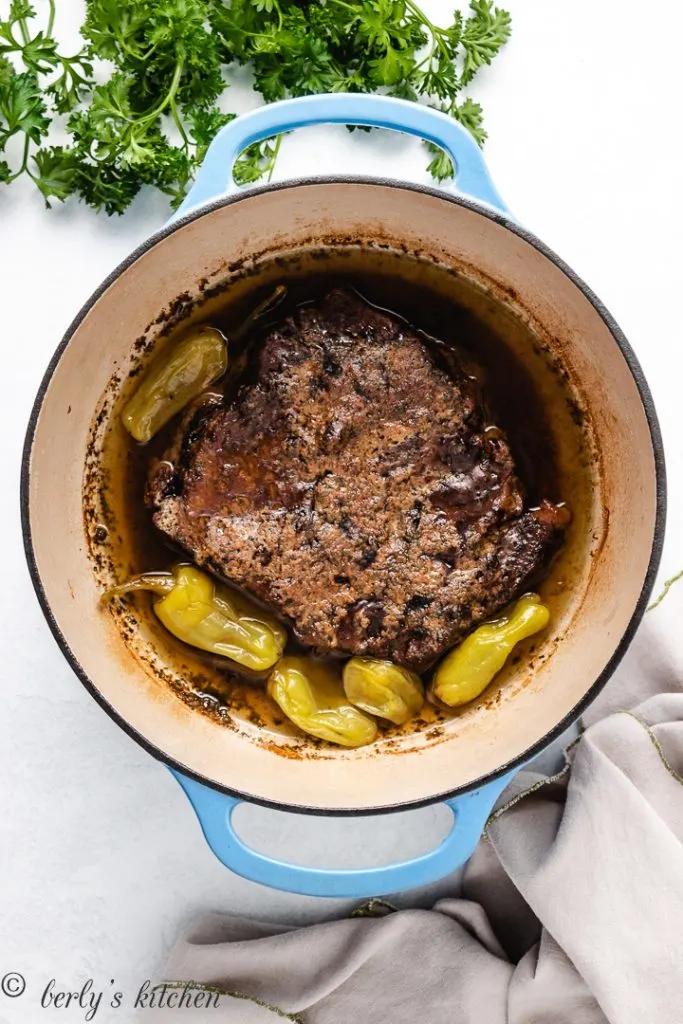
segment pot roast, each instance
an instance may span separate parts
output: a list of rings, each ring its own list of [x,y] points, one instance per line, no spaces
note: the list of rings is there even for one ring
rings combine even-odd
[[[170,453],[151,472],[147,493],[157,527],[201,564],[241,587],[287,618],[300,641],[322,653],[359,654],[388,659],[420,672],[477,624],[496,613],[529,585],[556,543],[567,513],[544,500],[536,510],[525,509],[523,491],[504,432],[486,422],[476,380],[400,320],[367,305],[352,290],[336,289],[315,305],[302,306],[269,333],[258,350],[258,364],[251,380],[224,404],[200,406],[186,421]]]

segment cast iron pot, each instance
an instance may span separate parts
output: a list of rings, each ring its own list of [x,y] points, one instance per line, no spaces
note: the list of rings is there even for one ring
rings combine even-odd
[[[637,360],[614,320],[585,284],[544,244],[517,225],[503,205],[470,134],[443,114],[396,99],[336,94],[286,101],[263,108],[226,126],[213,143],[193,189],[176,218],[119,266],[82,309],[54,354],[37,396],[26,438],[21,497],[26,553],[38,598],[60,648],[85,686],[113,719],[153,755],[170,766],[190,798],[212,850],[233,871],[269,886],[312,895],[363,896],[424,885],[454,869],[471,854],[493,805],[513,774],[567,728],[598,693],[622,657],[642,616],[660,556],[665,512],[663,452],[653,402]],[[480,298],[479,314],[494,316],[498,308],[526,330],[516,335],[519,355],[534,373],[542,361],[554,363],[555,374],[540,375],[567,475],[586,454],[561,441],[563,419],[582,408],[584,440],[591,450],[591,487],[564,554],[572,573],[542,646],[509,671],[494,694],[458,713],[443,729],[406,736],[390,747],[313,750],[303,757],[283,756],[276,743],[261,743],[257,731],[232,730],[189,708],[125,642],[112,616],[103,608],[84,529],[83,485],[95,410],[101,407],[103,393],[132,365],[134,342],[177,297],[199,298],[207,282],[230,278],[230,267],[315,246],[330,250],[351,245],[369,252],[384,247],[446,272]],[[231,814],[242,799],[288,810],[321,814],[374,814],[446,800],[455,813],[453,829],[438,849],[413,861],[366,870],[330,871],[285,864],[248,849],[231,827]],[[439,144],[455,160],[457,189],[440,190],[389,180],[322,178],[236,192],[231,180],[234,160],[247,145],[281,131],[330,122],[378,126],[410,133]],[[530,330],[539,344],[527,344]]]

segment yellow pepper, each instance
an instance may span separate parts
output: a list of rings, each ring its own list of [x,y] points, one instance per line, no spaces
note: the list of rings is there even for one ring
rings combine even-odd
[[[448,654],[436,670],[432,684],[432,691],[435,697],[446,705],[453,707],[468,703],[480,695],[501,669],[515,645],[520,641],[545,628],[549,620],[549,612],[536,594],[527,594],[520,598],[506,614],[477,628],[457,647]]]
[[[326,665],[301,656],[288,656],[279,661],[268,680],[267,691],[288,718],[303,731],[331,743],[349,747],[357,747],[373,742],[377,735],[377,726],[374,720],[350,704],[345,696],[339,672]]]
[[[169,350],[164,352],[151,364],[134,394],[123,409],[122,420],[125,427],[138,442],[147,442],[176,414],[226,372],[228,365],[228,350],[225,338],[217,329],[207,326],[200,326],[192,331]]]
[[[346,664],[343,671],[343,680],[344,690],[349,701],[364,711],[373,714],[397,724],[403,724],[420,711],[424,701],[424,689],[421,680],[416,674],[389,661],[357,656],[350,659]]]
[[[155,614],[170,633],[190,645],[213,654],[228,658],[249,669],[263,671],[271,668],[281,656],[287,641],[286,631],[279,621],[243,596],[236,593],[193,566],[180,564],[170,573],[145,573],[126,583],[112,588],[104,594],[105,599],[140,590],[148,590],[160,595],[154,603]]]

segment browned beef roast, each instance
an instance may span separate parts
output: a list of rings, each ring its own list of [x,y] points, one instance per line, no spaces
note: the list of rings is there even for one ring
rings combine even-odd
[[[299,639],[316,649],[379,656],[420,670],[476,624],[509,602],[541,565],[557,533],[556,509],[544,501],[541,513],[524,511],[522,490],[504,434],[484,421],[475,383],[461,371],[440,369],[425,342],[403,323],[366,305],[352,291],[336,290],[318,305],[301,308],[267,336],[261,349],[255,382],[243,386],[232,403],[205,408],[194,416],[174,452],[151,473],[148,497],[157,527],[204,565],[242,586],[289,618]]]

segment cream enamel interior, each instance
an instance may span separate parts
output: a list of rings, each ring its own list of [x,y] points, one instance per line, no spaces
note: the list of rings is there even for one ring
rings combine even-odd
[[[36,566],[51,612],[75,659],[102,697],[137,734],[167,757],[213,783],[261,800],[319,809],[369,809],[422,801],[467,785],[521,756],[569,714],[604,670],[626,630],[640,596],[652,550],[657,510],[656,475],[650,430],[633,376],[607,325],[579,288],[547,257],[502,224],[436,195],[377,183],[322,182],[251,194],[203,215],[156,242],[119,274],[92,306],[71,337],[52,375],[39,414],[30,458],[29,517]],[[288,251],[331,239],[393,240],[449,265],[468,268],[514,300],[546,333],[581,387],[602,459],[594,513],[595,549],[575,583],[561,620],[554,623],[552,655],[520,669],[521,681],[512,699],[486,705],[453,719],[437,742],[424,736],[398,749],[339,750],[322,757],[290,757],[191,710],[129,653],[111,616],[102,609],[84,535],[82,497],[84,465],[92,416],[113,373],[128,368],[133,343],[168,304],[181,293],[197,294],[200,280],[223,274],[231,263],[262,252]]]

